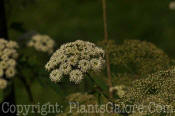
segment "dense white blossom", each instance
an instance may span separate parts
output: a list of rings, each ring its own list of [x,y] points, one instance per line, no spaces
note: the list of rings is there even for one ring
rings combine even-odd
[[[51,71],[55,69],[59,69],[59,73],[63,76],[69,76],[70,81],[76,83],[80,83],[83,78],[84,75],[90,71],[94,71],[95,72],[99,71],[103,68],[104,60],[104,54],[105,56],[104,50],[98,47],[94,44],[86,41],[78,40],[77,41],[64,44],[57,50],[55,51],[48,62],[45,66],[45,68],[49,71]],[[59,82],[60,80],[60,78],[56,79],[52,79],[54,77],[50,77],[51,79],[52,81]],[[50,76],[52,76],[51,74]]]
[[[16,50],[19,47],[17,43],[13,41],[7,41],[2,38],[0,40],[0,77],[6,76],[4,77],[9,78],[15,77],[14,76],[16,73],[15,67],[16,65],[16,60],[18,56],[18,54]]]
[[[35,35],[34,35],[30,41],[29,41],[27,45],[30,47],[34,47],[37,51],[48,52],[48,53],[52,53],[54,48],[55,42],[53,39],[46,35],[42,35],[39,34]]]

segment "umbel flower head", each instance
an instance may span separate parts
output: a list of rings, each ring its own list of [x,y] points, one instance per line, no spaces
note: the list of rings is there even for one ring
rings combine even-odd
[[[16,48],[18,48],[19,47],[17,43],[13,41],[7,41],[3,39],[0,39],[0,78],[4,77],[4,74],[6,78],[12,78],[14,76],[16,72],[15,68],[16,64],[16,60],[18,56],[18,54],[16,50]]]
[[[34,47],[37,51],[48,52],[48,53],[52,53],[54,48],[55,42],[53,39],[46,35],[43,35],[38,34],[34,35],[30,41],[29,41],[27,45],[30,47]]]
[[[104,50],[98,47],[94,44],[86,41],[78,40],[77,41],[64,44],[54,53],[53,54],[48,62],[45,67],[48,71],[51,71],[50,75],[50,79],[55,82],[59,82],[62,78],[63,76],[67,76],[71,77],[68,79],[72,82],[77,83],[75,84],[80,83],[83,78],[84,75],[90,71],[94,71],[96,72],[101,70],[105,61],[104,60]]]

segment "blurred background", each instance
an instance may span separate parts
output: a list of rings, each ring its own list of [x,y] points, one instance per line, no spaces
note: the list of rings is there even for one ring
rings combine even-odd
[[[9,34],[10,38],[15,40],[17,38],[26,31],[36,31],[40,33],[49,35],[56,40],[58,44],[65,42],[79,39],[93,41],[103,40],[103,28],[102,9],[101,0],[72,0],[74,1],[66,0],[16,0],[6,0],[7,16],[8,22]],[[169,8],[170,0],[134,0],[107,0],[107,11],[109,38],[115,40],[119,42],[125,39],[136,39],[149,41],[153,43],[157,46],[165,51],[170,57],[174,57],[175,44],[175,11]]]

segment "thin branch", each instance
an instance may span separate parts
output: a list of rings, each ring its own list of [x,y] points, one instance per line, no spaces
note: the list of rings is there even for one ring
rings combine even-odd
[[[104,38],[107,42],[108,41],[108,37],[107,24],[107,19],[106,6],[106,0],[102,0],[103,13],[104,27]]]
[[[28,95],[31,102],[34,103],[33,95],[32,94],[30,86],[26,80],[25,77],[21,76],[18,76],[23,83],[27,92]]]
[[[103,13],[104,27],[104,39],[107,43],[108,41],[108,36],[107,23],[107,19],[106,4],[106,0],[102,0]],[[110,63],[108,49],[106,49],[106,61],[107,71],[108,83],[109,89],[112,87],[112,78],[111,74]],[[113,96],[112,97],[112,92],[110,92],[110,89],[109,91],[109,95],[111,99]]]
[[[32,93],[30,86],[24,76],[19,76],[21,75],[18,76],[21,81],[22,81],[24,85],[29,98],[31,103],[35,104],[35,103]],[[37,108],[34,108],[35,113],[38,113],[37,112]],[[38,116],[36,114],[34,115]]]

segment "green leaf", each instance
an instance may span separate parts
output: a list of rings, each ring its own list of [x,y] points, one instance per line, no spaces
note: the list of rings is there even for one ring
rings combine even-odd
[[[98,75],[95,77],[93,77],[94,81],[99,85],[97,86],[100,86],[102,90],[106,92],[107,90],[108,92],[108,89],[107,82],[103,80],[105,79],[101,78],[104,77],[102,75]]]

